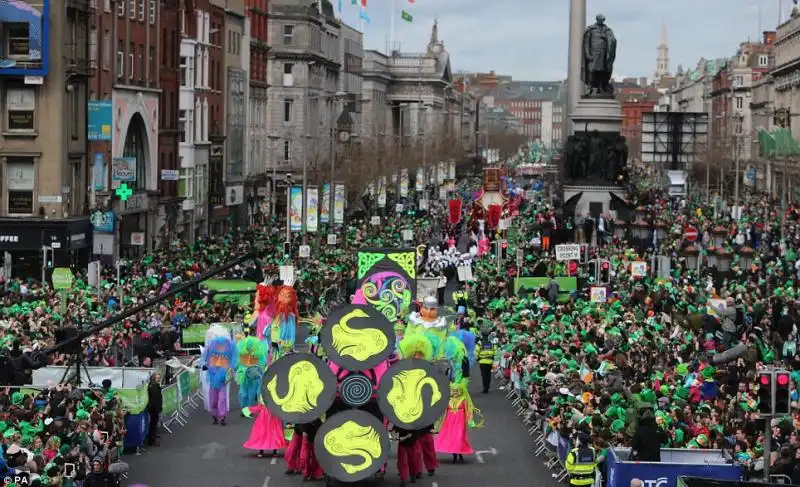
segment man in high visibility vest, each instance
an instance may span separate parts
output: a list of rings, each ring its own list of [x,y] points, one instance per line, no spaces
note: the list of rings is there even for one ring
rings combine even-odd
[[[490,388],[492,367],[497,350],[497,348],[493,342],[487,330],[483,330],[479,344],[478,355],[478,362],[480,369],[483,389],[481,393],[487,394]]]
[[[568,454],[565,463],[565,468],[569,476],[569,482],[571,486],[584,487],[593,485],[595,481],[595,473],[597,466],[597,456],[594,448],[589,446],[589,434],[581,432],[578,437],[578,446],[572,449]]]

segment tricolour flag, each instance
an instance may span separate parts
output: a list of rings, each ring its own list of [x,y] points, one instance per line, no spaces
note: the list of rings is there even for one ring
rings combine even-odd
[[[592,371],[585,365],[584,364],[581,368],[580,373],[580,379],[587,385],[591,383],[593,379],[594,375]]]
[[[411,23],[413,20],[413,16],[405,10],[402,10],[401,12],[401,16],[402,20],[407,21],[405,22]]]
[[[370,23],[370,19],[369,17],[363,9],[361,9],[359,14],[359,18],[365,22],[368,23]]]

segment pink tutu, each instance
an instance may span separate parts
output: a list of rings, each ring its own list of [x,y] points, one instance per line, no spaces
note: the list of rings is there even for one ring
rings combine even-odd
[[[466,407],[466,401],[462,401],[456,410],[452,410],[449,406],[442,422],[439,432],[434,441],[435,451],[438,453],[461,454],[471,454],[474,452],[468,441],[467,432]]]
[[[285,449],[288,445],[285,438],[283,426],[280,419],[272,415],[264,405],[260,404],[249,408],[251,414],[258,414],[248,439],[243,445],[244,448],[255,450],[276,450]]]

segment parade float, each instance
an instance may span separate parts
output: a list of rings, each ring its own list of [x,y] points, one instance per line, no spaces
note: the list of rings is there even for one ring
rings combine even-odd
[[[506,170],[502,168],[484,168],[484,180],[481,189],[473,195],[473,201],[470,216],[470,225],[474,231],[478,232],[480,226],[479,222],[483,221],[484,230],[494,230],[499,227],[501,219],[507,216],[514,216],[518,214],[519,208],[524,198],[524,192],[520,189],[515,187],[509,178]]]

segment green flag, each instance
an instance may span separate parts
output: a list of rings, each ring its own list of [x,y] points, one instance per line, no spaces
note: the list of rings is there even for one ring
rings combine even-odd
[[[351,0],[351,5],[357,5],[357,0]]]
[[[406,11],[404,10],[401,11],[401,16],[402,20],[403,20],[410,23],[413,21],[413,16]]]

